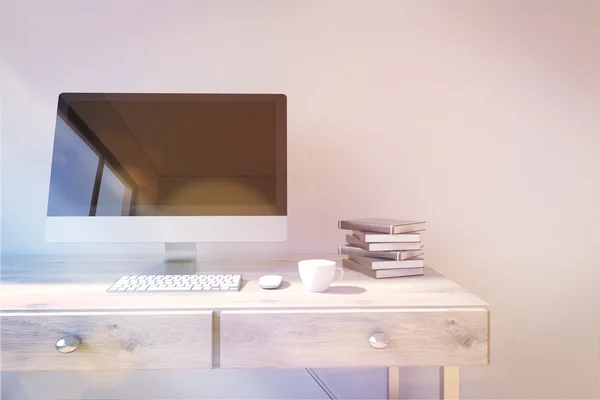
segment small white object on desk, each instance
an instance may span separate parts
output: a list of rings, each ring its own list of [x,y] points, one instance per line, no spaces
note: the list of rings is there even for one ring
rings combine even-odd
[[[343,278],[343,269],[337,266],[336,261],[321,259],[310,259],[306,260],[302,260],[298,262],[299,275],[304,285],[309,291],[318,293],[327,291],[327,290],[334,281],[339,280]],[[340,272],[340,275],[336,280],[335,275],[336,270]]]
[[[275,289],[279,287],[281,285],[283,277],[278,275],[264,275],[259,278],[259,284],[261,288],[266,289]]]

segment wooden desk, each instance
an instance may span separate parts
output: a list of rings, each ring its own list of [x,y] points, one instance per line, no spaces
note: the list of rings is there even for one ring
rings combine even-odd
[[[484,365],[489,363],[489,312],[487,303],[431,269],[427,269],[425,276],[377,280],[346,269],[344,279],[336,283],[325,293],[311,293],[304,289],[297,273],[296,262],[310,255],[293,255],[284,259],[222,258],[200,261],[197,272],[242,273],[244,278],[242,291],[232,293],[107,293],[106,289],[122,275],[151,272],[156,260],[36,261],[5,261],[2,266],[1,310],[2,366],[3,371],[169,369],[336,367],[389,366],[389,398],[398,398],[399,366],[439,365],[444,397],[458,398],[458,367],[462,365]],[[284,283],[279,290],[263,291],[258,285],[258,276],[270,273],[284,275]],[[81,338],[81,345],[74,353],[62,354],[54,350],[57,339],[75,335]],[[373,335],[389,342],[386,348],[375,348],[368,342]],[[341,262],[341,255],[330,255],[326,257]]]

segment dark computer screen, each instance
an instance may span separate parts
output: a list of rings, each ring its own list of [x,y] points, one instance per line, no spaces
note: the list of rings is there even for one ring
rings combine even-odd
[[[286,142],[287,116],[285,95],[273,94],[165,94],[65,93],[59,96],[49,193],[48,216],[252,216],[287,214],[287,191]]]

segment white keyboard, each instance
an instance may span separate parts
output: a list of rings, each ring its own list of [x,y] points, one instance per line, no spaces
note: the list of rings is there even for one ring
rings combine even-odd
[[[111,292],[195,292],[199,291],[206,292],[236,292],[240,290],[242,279],[242,274],[204,274],[200,275],[127,275],[123,276],[106,291]]]

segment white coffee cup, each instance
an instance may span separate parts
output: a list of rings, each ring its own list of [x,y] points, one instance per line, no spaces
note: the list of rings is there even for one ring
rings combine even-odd
[[[298,265],[300,278],[307,289],[312,292],[323,292],[328,289],[332,282],[339,280],[343,278],[343,272],[342,268],[336,266],[336,261],[320,259],[299,260]],[[340,270],[340,276],[336,279],[334,279],[336,270]]]

